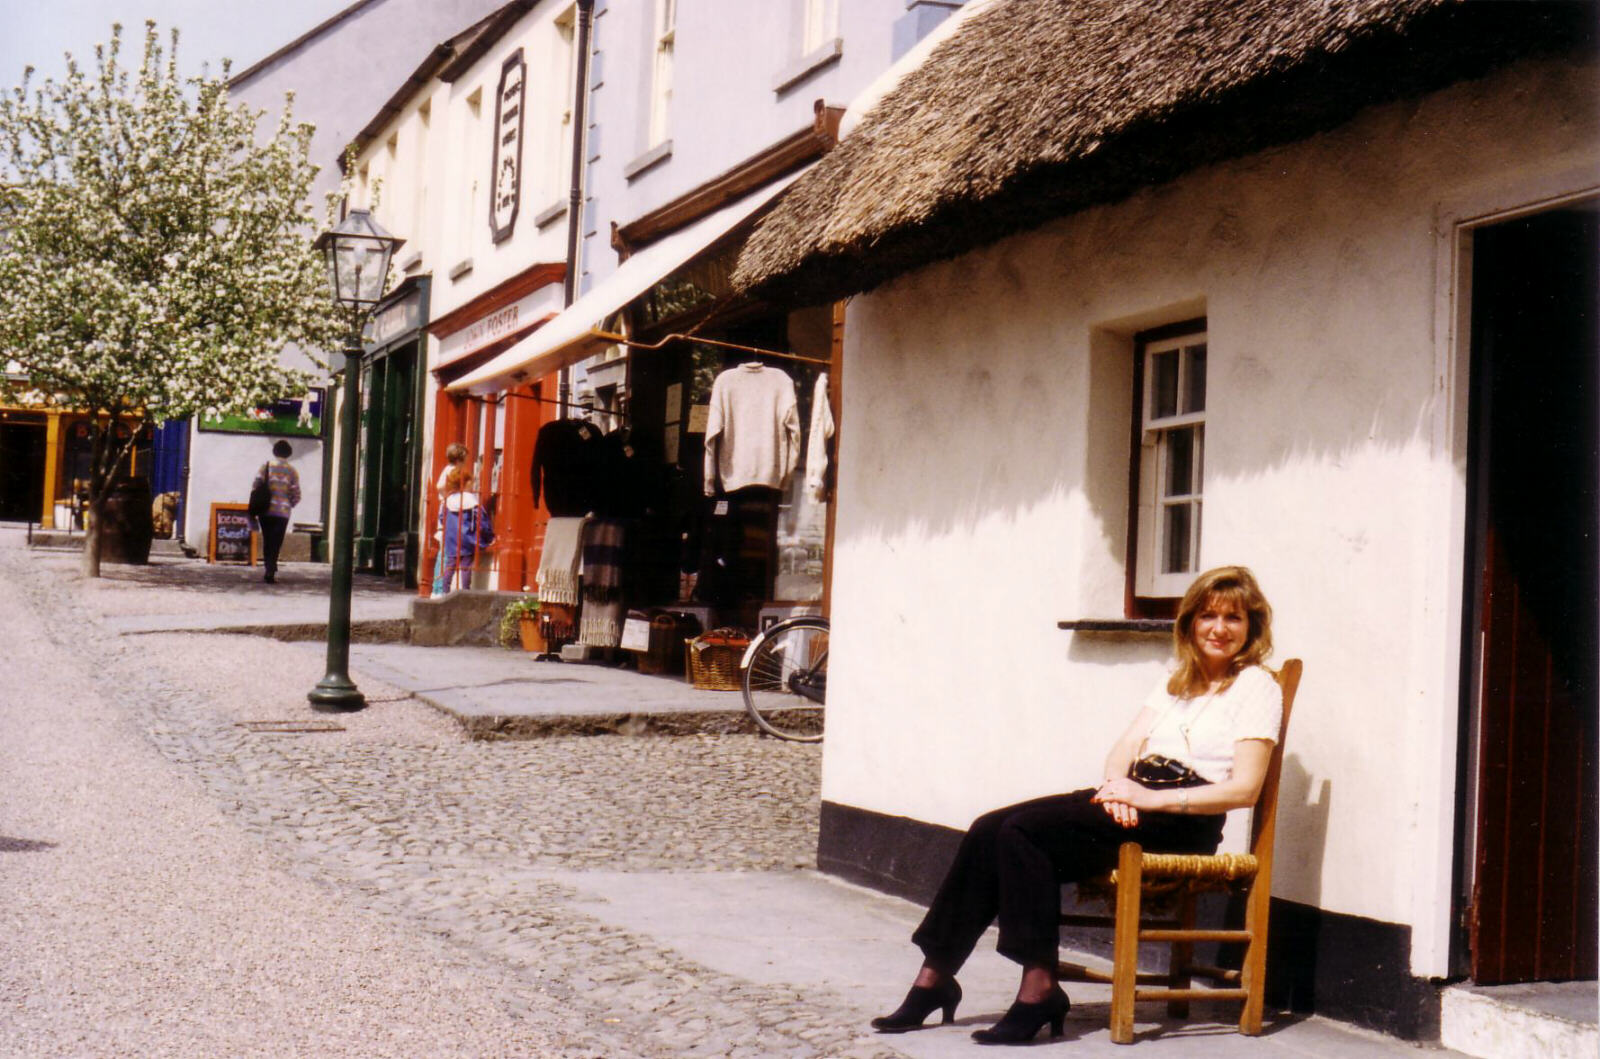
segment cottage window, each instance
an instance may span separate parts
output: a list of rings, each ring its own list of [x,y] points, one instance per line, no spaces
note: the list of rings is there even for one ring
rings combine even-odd
[[[1136,386],[1138,437],[1133,458],[1137,509],[1130,549],[1133,616],[1160,616],[1171,609],[1171,601],[1181,596],[1199,569],[1203,497],[1207,346],[1203,320],[1140,335],[1137,343]]]
[[[802,28],[800,40],[800,55],[807,56],[822,48],[837,36],[838,16],[837,0],[802,0]]]
[[[574,80],[577,63],[576,34],[576,7],[570,7],[556,17],[551,44],[552,51],[547,73],[553,116],[552,131],[547,134],[544,185],[544,202],[551,203],[562,201],[571,169],[572,139],[575,133],[573,108]]]
[[[655,147],[668,139],[668,114],[672,94],[677,0],[655,0],[654,63],[651,88],[648,146]]]

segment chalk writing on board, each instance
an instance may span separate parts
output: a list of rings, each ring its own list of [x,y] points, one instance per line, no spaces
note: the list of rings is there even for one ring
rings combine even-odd
[[[246,505],[214,504],[212,508],[211,547],[212,562],[252,564],[254,560],[252,535],[253,527]]]

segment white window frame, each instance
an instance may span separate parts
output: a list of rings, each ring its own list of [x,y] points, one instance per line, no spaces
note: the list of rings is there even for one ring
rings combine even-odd
[[[1134,587],[1136,597],[1151,599],[1180,598],[1202,568],[1200,564],[1203,524],[1206,404],[1205,381],[1199,394],[1199,407],[1189,407],[1191,374],[1197,350],[1204,362],[1208,335],[1202,323],[1196,330],[1139,342],[1142,383],[1139,397],[1138,514],[1136,534]],[[1157,358],[1175,354],[1178,368],[1174,409],[1157,409]],[[1173,526],[1166,515],[1175,508],[1189,510],[1188,545],[1174,558]],[[1187,490],[1172,481],[1177,437],[1190,437]]]
[[[575,134],[573,106],[575,73],[578,61],[576,31],[577,10],[575,4],[559,14],[552,23],[550,75],[549,83],[552,99],[552,122],[543,182],[546,204],[565,203],[571,166],[572,138]]]
[[[800,19],[799,56],[809,56],[831,42],[838,36],[839,0],[798,0],[801,6]]]
[[[675,45],[677,0],[655,0],[653,31],[653,63],[647,139],[647,148],[654,148],[668,140],[670,109],[673,87],[673,68]]]
[[[457,244],[453,256],[459,264],[472,258],[481,214],[479,210],[481,175],[490,167],[487,158],[480,159],[479,150],[484,147],[483,116],[483,86],[478,84],[465,96],[459,109],[460,122],[456,131],[457,141],[455,163],[462,187],[456,205],[458,216],[455,226],[455,240]]]

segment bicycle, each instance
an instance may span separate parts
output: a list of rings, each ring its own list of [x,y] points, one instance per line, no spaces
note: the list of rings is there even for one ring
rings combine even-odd
[[[746,708],[762,731],[785,740],[820,743],[823,737],[823,716],[827,679],[829,620],[819,616],[800,616],[779,621],[755,637],[747,647],[741,663],[741,684]]]

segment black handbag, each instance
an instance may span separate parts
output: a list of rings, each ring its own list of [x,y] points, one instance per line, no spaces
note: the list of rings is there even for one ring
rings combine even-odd
[[[1128,777],[1144,787],[1155,789],[1200,786],[1209,782],[1184,763],[1162,755],[1148,755],[1134,761],[1129,768]]]
[[[270,513],[272,500],[272,492],[270,486],[270,478],[267,468],[262,466],[260,483],[251,490],[248,501],[248,516],[258,519]]]

